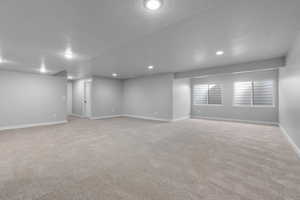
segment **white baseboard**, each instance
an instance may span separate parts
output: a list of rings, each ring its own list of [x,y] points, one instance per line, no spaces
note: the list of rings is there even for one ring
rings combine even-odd
[[[17,129],[26,128],[36,127],[41,126],[45,126],[54,125],[67,123],[67,121],[65,120],[63,121],[48,122],[40,123],[30,124],[20,125],[12,126],[0,127],[0,131],[7,130]]]
[[[155,121],[167,122],[171,122],[173,120],[169,119],[157,118],[153,117],[149,117],[134,115],[126,114],[121,115],[124,117],[126,117],[140,119],[150,120]]]
[[[118,117],[122,117],[122,115],[109,115],[107,116],[94,117],[90,117],[89,119],[94,120],[109,119]]]
[[[188,116],[184,116],[186,117],[182,117],[171,120],[174,122],[184,120],[190,119],[192,117]]]
[[[172,120],[160,118],[148,117],[136,115],[122,114],[120,115],[112,115],[96,117],[90,117],[91,120],[95,120],[108,119],[119,117],[127,117],[131,118],[142,119],[156,121],[170,122],[174,122],[183,120],[190,119],[190,116],[180,117],[182,118],[172,119]]]
[[[212,117],[207,117],[197,116],[193,116],[190,118],[197,119],[201,119],[214,120],[221,121],[238,122],[245,123],[256,124],[267,125],[278,126],[278,123],[276,122],[260,121],[243,120],[237,119],[224,118]]]
[[[285,128],[280,124],[279,125],[279,126],[281,130],[281,131],[291,145],[294,150],[300,159],[300,148],[299,148],[288,134]]]
[[[68,114],[71,116],[82,118],[84,118],[84,116],[77,114],[71,113],[73,114]]]

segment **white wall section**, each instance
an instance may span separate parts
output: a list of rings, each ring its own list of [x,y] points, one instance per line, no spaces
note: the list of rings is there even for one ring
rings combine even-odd
[[[124,88],[123,95],[124,93],[123,106],[123,112],[125,115],[155,119],[168,120],[173,120],[173,84],[174,74],[165,74],[163,75],[156,75],[144,77],[129,79],[124,81]]]
[[[294,45],[290,51],[287,57],[286,63],[286,67],[280,69],[279,82],[279,114],[280,125],[284,129],[286,133],[294,144],[298,147],[298,152],[300,156],[300,94],[299,90],[300,86],[300,33]]]
[[[34,125],[50,123],[62,122],[66,120],[67,102],[66,104],[67,82],[66,78],[30,74],[24,73],[5,71],[0,71],[0,89],[1,93],[0,104],[0,129],[19,127],[22,127],[29,124]]]
[[[123,91],[123,82],[120,80],[107,78],[97,77],[93,77],[92,84],[92,90],[91,94],[92,104],[92,118],[103,118],[113,116],[121,115],[122,111]]]

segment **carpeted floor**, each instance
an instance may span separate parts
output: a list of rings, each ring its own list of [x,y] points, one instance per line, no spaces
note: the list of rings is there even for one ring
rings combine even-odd
[[[252,200],[300,200],[300,161],[280,131],[278,127],[203,120],[188,120],[171,123],[163,123],[125,118],[116,118],[107,120],[96,120],[72,119],[69,124],[7,131],[0,132],[0,200],[7,200],[103,200]]]

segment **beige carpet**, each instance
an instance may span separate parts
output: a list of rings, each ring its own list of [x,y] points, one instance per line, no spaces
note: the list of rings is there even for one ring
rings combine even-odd
[[[71,120],[69,124],[0,132],[0,200],[29,200],[34,199],[47,200],[175,200],[300,200],[300,161],[280,131],[277,127],[202,120],[188,120],[172,123],[162,123],[124,118],[91,121],[79,119]]]

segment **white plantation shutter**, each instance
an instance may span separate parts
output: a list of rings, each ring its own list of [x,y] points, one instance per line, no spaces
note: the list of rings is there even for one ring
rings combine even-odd
[[[222,104],[222,89],[220,84],[211,84],[207,86],[209,86],[209,90],[208,93],[209,93],[208,98],[208,104]]]
[[[217,84],[201,84],[197,85],[194,85],[193,90],[193,104],[196,105],[215,104],[222,104],[222,89],[221,85]]]
[[[273,81],[269,80],[265,81],[254,81],[253,84],[253,104],[256,105],[260,105],[264,106],[264,105],[268,106],[272,106],[273,104]]]
[[[198,85],[194,85],[193,90],[193,104],[195,105],[208,104],[208,85],[206,84],[202,84]]]
[[[252,105],[252,82],[250,81],[248,82],[235,82],[234,87],[234,104],[236,105],[243,106]]]
[[[272,80],[269,80],[265,81],[257,81],[239,82],[235,82],[234,87],[234,105],[241,106],[273,106],[273,82]]]

